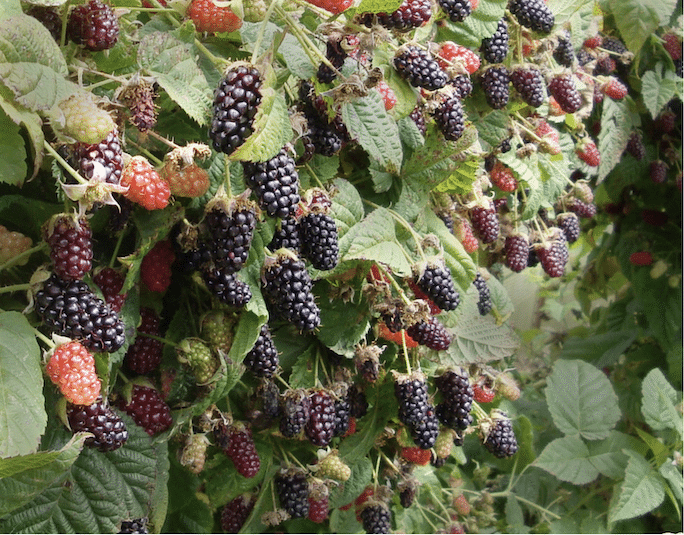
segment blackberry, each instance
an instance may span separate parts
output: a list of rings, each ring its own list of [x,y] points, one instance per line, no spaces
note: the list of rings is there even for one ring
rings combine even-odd
[[[376,533],[374,534],[390,533],[391,529],[391,521],[390,510],[386,505],[378,503],[368,505],[359,513],[362,523],[363,528],[366,533]]]
[[[309,136],[315,148],[315,152],[324,156],[331,157],[340,151],[342,147],[342,140],[333,127],[315,122],[312,124],[310,121],[309,126],[310,127]]]
[[[104,452],[116,450],[125,444],[129,435],[123,420],[104,402],[101,396],[90,406],[67,404],[67,418],[71,429],[74,433],[83,432],[89,432],[95,436],[85,439],[85,445]]]
[[[293,215],[300,200],[299,191],[299,180],[294,161],[283,148],[279,154],[267,161],[255,163],[247,162],[242,162],[245,182],[255,192],[260,208],[273,217],[286,218]]]
[[[463,22],[472,12],[472,5],[470,0],[437,0],[440,7],[448,16],[452,22]]]
[[[275,372],[279,363],[279,359],[278,352],[273,342],[270,330],[267,324],[263,324],[261,328],[259,336],[253,347],[247,354],[244,359],[244,363],[250,370],[255,375],[259,377],[271,377]]]
[[[248,284],[239,280],[237,274],[228,272],[231,270],[221,267],[216,267],[208,264],[202,271],[202,277],[210,292],[217,297],[219,301],[225,304],[240,308],[244,307],[251,299],[252,293]]]
[[[586,203],[576,198],[572,199],[566,203],[567,210],[576,214],[582,218],[592,218],[596,215],[597,209],[596,205],[593,203]]]
[[[416,282],[421,289],[443,310],[450,311],[456,309],[460,301],[458,292],[456,291],[450,269],[444,264],[440,265],[436,263],[427,266],[420,277],[416,277]]]
[[[408,335],[419,344],[435,350],[446,350],[450,345],[452,340],[451,336],[442,323],[434,317],[430,317],[429,321],[420,321],[405,329]]]
[[[291,469],[280,473],[275,479],[275,488],[281,505],[291,518],[304,518],[308,516],[309,510],[309,503],[308,499],[309,493],[309,487],[306,475],[302,472],[295,469]]]
[[[117,271],[112,268],[106,267],[101,270],[93,277],[93,281],[101,290],[107,304],[117,313],[121,311],[126,299],[126,294],[120,294],[123,287],[125,280],[123,276]]]
[[[62,24],[62,18],[59,12],[55,8],[36,5],[32,5],[25,14],[37,19],[39,21],[47,28],[55,41],[59,42],[61,38]]]
[[[509,11],[515,16],[520,24],[534,31],[546,34],[550,33],[554,25],[555,21],[554,15],[543,0],[510,0],[508,6]]]
[[[582,103],[582,99],[580,94],[576,88],[574,80],[570,74],[557,75],[552,79],[548,86],[549,91],[555,99],[562,110],[567,113],[573,113],[580,109]]]
[[[498,237],[499,233],[499,222],[494,206],[484,207],[477,206],[471,209],[470,215],[472,226],[484,244],[495,242]]]
[[[408,485],[400,491],[399,499],[400,503],[404,508],[408,508],[414,503],[416,495],[416,490],[415,486]]]
[[[220,520],[221,527],[225,533],[231,533],[235,534],[239,533],[250,514],[255,504],[254,498],[249,495],[240,495],[229,502],[222,508]]]
[[[393,29],[399,32],[406,32],[424,25],[429,21],[432,15],[432,8],[430,0],[404,0],[397,10],[391,13],[377,13],[377,22],[384,27],[389,29]],[[362,21],[366,26],[370,27],[373,19],[373,14],[368,13],[363,16]]]
[[[214,94],[213,109],[213,117],[209,133],[215,150],[228,154],[232,153],[245,142],[252,132],[253,121],[262,98],[260,91],[262,81],[260,72],[253,67],[239,66],[230,69],[220,83]]]
[[[577,53],[576,58],[577,56],[578,65],[583,66],[591,62],[594,58],[586,49],[582,48]]]
[[[262,274],[263,294],[270,303],[277,315],[294,324],[300,331],[311,332],[320,325],[320,311],[315,302],[312,292],[312,282],[304,264],[301,260],[284,255],[279,255],[274,263],[269,266],[265,266]]]
[[[299,229],[301,245],[301,252],[302,256],[309,260],[316,269],[323,270],[330,270],[336,267],[339,259],[338,233],[335,221],[327,214],[314,212],[303,216],[299,221]]]
[[[473,86],[472,82],[470,78],[467,74],[461,74],[454,76],[450,81],[449,79],[449,84],[454,87],[456,96],[462,100],[466,98],[471,94],[473,90]]]
[[[80,279],[91,270],[93,253],[92,246],[92,232],[89,224],[85,218],[77,219],[67,214],[60,214],[49,220],[44,229],[44,238],[51,248],[50,256],[53,262],[53,272],[63,280],[73,280]]]
[[[70,12],[67,24],[67,35],[75,43],[84,45],[89,51],[100,51],[110,49],[117,43],[119,34],[119,25],[118,20],[111,7],[97,0],[91,0],[86,4],[77,6]]]
[[[117,130],[112,130],[105,139],[98,143],[90,145],[85,143],[75,143],[73,152],[77,162],[79,172],[85,178],[89,180],[97,176],[104,179],[104,182],[117,185],[120,183],[123,166],[123,154]]]
[[[568,243],[574,243],[579,238],[580,232],[580,224],[577,215],[573,213],[562,213],[557,216],[557,224],[562,231]]]
[[[276,227],[272,240],[268,246],[269,250],[274,251],[274,252],[281,248],[286,248],[296,253],[300,253],[301,241],[299,231],[299,222],[292,216],[287,217],[287,218],[280,220]]]
[[[147,525],[147,518],[141,518],[128,521],[122,521],[120,529],[119,534],[148,534],[149,532]]]
[[[486,282],[480,273],[478,273],[473,283],[478,292],[479,298],[477,304],[478,310],[481,316],[487,315],[493,307],[493,304],[491,298],[491,294]]]
[[[263,406],[263,412],[269,419],[276,418],[281,415],[280,406],[280,392],[277,385],[270,379],[265,379],[259,387],[257,393],[261,398]]]
[[[338,398],[334,402],[334,414],[335,412],[334,421],[335,427],[333,436],[343,436],[347,431],[349,427],[351,414],[351,400],[345,384],[345,388],[338,394]]]
[[[152,388],[137,385],[133,385],[131,395],[131,399],[130,403],[126,403],[122,397],[119,401],[119,407],[132,417],[136,424],[142,427],[148,435],[152,436],[169,428],[173,422],[170,408],[164,401],[158,391]]]
[[[330,38],[326,44],[326,57],[330,62],[334,68],[338,70],[342,67],[347,56],[347,52],[340,46],[341,41]],[[320,63],[317,74],[317,78],[320,83],[329,84],[337,77],[337,72],[325,63]]]
[[[413,110],[409,115],[411,119],[416,125],[423,136],[427,135],[426,134],[426,121],[425,116],[422,110],[418,105]]]
[[[393,64],[399,75],[414,87],[419,87],[433,91],[445,86],[448,78],[446,74],[432,57],[429,53],[415,46],[408,46],[394,57]]]
[[[454,220],[450,213],[446,212],[441,212],[437,214],[438,216],[443,222],[449,231],[449,232],[453,234],[454,230]]]
[[[335,418],[335,404],[331,396],[325,390],[316,390],[310,396],[310,417],[305,426],[305,432],[311,443],[319,447],[324,447],[329,444],[334,435],[336,425]]]
[[[286,437],[291,438],[297,435],[304,427],[309,420],[310,416],[311,403],[308,394],[302,390],[290,390],[282,397],[281,419],[279,427],[282,434]]]
[[[529,247],[529,243],[526,237],[522,235],[511,235],[506,238],[504,245],[504,252],[506,259],[506,266],[514,272],[520,272],[528,265]]]
[[[571,68],[575,58],[574,50],[570,38],[569,34],[566,32],[559,36],[557,45],[553,53],[554,59],[561,65],[565,67]]]
[[[481,83],[484,90],[486,102],[492,109],[499,109],[503,108],[508,104],[509,98],[509,89],[508,85],[510,80],[508,70],[502,65],[497,67],[489,67],[481,74]]]
[[[636,160],[641,160],[646,156],[646,151],[641,135],[637,132],[633,132],[630,136],[627,143],[625,151],[631,154]]]
[[[353,387],[349,389],[350,411],[350,416],[354,418],[359,418],[364,417],[368,410],[368,402],[365,393],[357,387]]]
[[[115,352],[125,343],[124,326],[117,313],[112,311],[109,306],[92,292],[84,281],[63,281],[53,273],[44,283],[43,288],[36,293],[35,302],[36,311],[50,331],[73,339],[80,340],[85,347],[95,352]]]
[[[561,232],[562,239],[554,239],[545,245],[539,244],[535,247],[536,253],[540,261],[545,272],[551,277],[563,277],[568,254],[567,245],[564,235]]]
[[[615,55],[620,56],[628,52],[626,45],[619,39],[611,37],[604,37],[601,46],[601,48]]]
[[[434,446],[439,432],[439,422],[434,409],[432,406],[428,406],[425,418],[411,428],[411,434],[414,441],[418,447],[424,450],[428,450]]]
[[[435,384],[438,389],[443,394],[444,401],[437,405],[436,412],[440,422],[448,427],[457,431],[465,429],[472,423],[473,419],[470,413],[471,411],[474,394],[472,386],[466,373],[462,369],[458,370],[448,370],[435,379]]]
[[[412,375],[406,375],[398,374],[395,378],[394,391],[399,405],[398,412],[399,420],[407,426],[412,427],[416,425],[425,419],[429,410],[427,385],[424,374],[415,371]]]
[[[518,451],[518,444],[512,427],[511,420],[504,416],[495,420],[494,426],[490,431],[484,441],[484,447],[498,458],[505,458],[513,456]]]
[[[240,270],[247,261],[256,223],[255,211],[248,202],[235,202],[230,205],[222,200],[218,200],[207,212],[205,216],[205,223],[209,230],[213,240],[211,253],[216,266],[222,268],[225,274],[231,274]]]
[[[541,106],[544,101],[546,90],[541,72],[535,68],[515,69],[509,76],[513,86],[525,103],[535,108]]]
[[[457,141],[462,135],[465,129],[465,122],[463,109],[461,100],[455,95],[445,99],[435,111],[434,116],[436,122],[445,139],[452,141]]]
[[[511,149],[511,140],[512,139],[508,138],[502,141],[499,147],[499,148],[502,153],[506,153],[510,151]]]
[[[146,307],[141,307],[140,311],[141,319],[141,323],[137,330],[138,332],[134,342],[130,345],[124,358],[124,364],[129,370],[141,375],[145,375],[156,369],[160,364],[163,354],[163,342],[140,334],[159,335],[159,319],[153,310]]]
[[[508,53],[509,49],[508,40],[509,42],[508,27],[506,20],[502,18],[498,23],[495,33],[489,38],[484,38],[482,41],[480,50],[481,50],[483,58],[490,63],[499,63],[503,62]]]
[[[175,265],[184,273],[191,273],[194,271],[199,270],[202,266],[211,262],[212,258],[211,252],[205,243],[201,243],[196,247],[186,251],[175,251]]]
[[[530,244],[529,249],[529,251],[527,263],[527,267],[534,267],[538,265],[539,263],[539,258],[537,254],[535,246],[532,244]]]

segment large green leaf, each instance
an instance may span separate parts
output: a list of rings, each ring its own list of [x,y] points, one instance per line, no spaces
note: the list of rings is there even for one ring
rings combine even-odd
[[[663,502],[665,496],[664,479],[653,468],[648,461],[641,455],[626,449],[625,453],[629,456],[625,479],[620,489],[618,499],[611,502],[608,514],[609,522],[613,523],[617,521],[638,517],[656,508]]]
[[[13,122],[18,125],[23,126],[26,130],[31,143],[33,162],[33,171],[30,178],[33,178],[38,172],[42,163],[44,154],[43,149],[44,136],[42,128],[42,122],[40,116],[35,112],[23,108],[16,103],[7,100],[0,96],[0,106]],[[22,152],[26,152],[24,148]]]
[[[578,434],[589,440],[595,440],[606,438],[621,416],[617,401],[617,397],[610,382],[602,372],[588,363],[578,360],[559,360],[554,365],[553,371],[548,380],[548,385],[545,390],[546,399],[556,427],[567,435]]]
[[[0,182],[8,183],[17,186],[21,186],[27,176],[26,153],[25,144],[20,132],[19,126],[13,122],[9,116],[0,110],[0,152],[3,156],[0,160]]]
[[[615,19],[616,24],[625,43],[628,49],[636,54],[639,51],[646,40],[658,27],[660,22],[660,17],[658,11],[654,5],[658,3],[665,3],[660,0],[610,0],[610,7]]]
[[[601,160],[597,182],[600,183],[619,162],[626,146],[633,127],[633,121],[628,107],[628,103],[624,100],[615,102],[611,99],[604,99],[601,121],[602,128],[598,141],[598,146],[601,156]]]
[[[23,14],[0,19],[0,58],[5,57],[5,62],[12,63],[21,62],[41,64],[52,69],[55,73],[64,77],[68,72],[66,61],[53,37],[44,25],[35,18],[27,15]]]
[[[642,78],[642,84],[641,88],[642,98],[651,115],[655,119],[667,103],[676,95],[682,94],[682,79],[676,76],[674,72],[669,70],[665,71],[663,63],[659,63],[651,70],[645,72]]]
[[[50,67],[38,63],[24,62],[16,63],[0,63],[0,82],[6,86],[14,95],[16,101],[24,107],[34,111],[47,111],[65,98],[79,91],[79,87],[69,81]]]
[[[0,317],[0,458],[29,454],[36,451],[47,422],[47,417],[44,406],[43,387],[43,380],[40,351],[33,330],[25,316],[17,312],[1,312]]]
[[[576,435],[555,439],[543,450],[535,465],[555,475],[558,479],[578,485],[586,484],[594,480],[599,476],[599,472],[589,459],[590,455],[588,446]]]
[[[642,405],[641,410],[648,425],[654,430],[675,429],[682,436],[682,418],[676,407],[679,402],[679,398],[676,391],[669,383],[662,372],[656,368],[651,370],[642,382]]]

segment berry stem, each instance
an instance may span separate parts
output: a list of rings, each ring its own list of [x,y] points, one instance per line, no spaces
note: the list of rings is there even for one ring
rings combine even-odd
[[[411,367],[410,360],[408,353],[408,349],[406,343],[406,336],[408,336],[403,328],[400,332],[401,332],[402,336],[402,345],[404,357],[405,362],[408,374],[411,375],[412,371]]]
[[[15,291],[29,290],[30,288],[30,284],[28,283],[22,283],[18,284],[1,287],[0,288],[0,294],[16,292]]]
[[[83,185],[87,185],[90,183],[86,180],[63,159],[52,147],[48,142],[44,140],[43,145],[46,151],[51,154],[78,183]]]
[[[251,63],[254,64],[259,56],[259,51],[265,35],[266,29],[272,16],[274,9],[280,4],[282,0],[272,0],[266,11],[263,21],[260,23],[259,32],[257,36],[251,58]]]
[[[290,390],[291,388],[289,384],[279,375],[274,373],[273,378],[277,380],[286,387],[287,390]]]
[[[307,470],[305,466],[290,452],[284,452],[285,454],[293,460],[295,464],[304,470]]]
[[[224,188],[226,195],[230,198],[232,195],[232,187],[230,173],[230,161],[228,155],[224,155]]]
[[[486,419],[489,417],[487,413],[480,406],[476,401],[472,401],[472,407],[471,412],[475,413],[476,418],[477,417],[478,421],[481,420]]]
[[[376,265],[378,268],[385,276],[390,282],[391,286],[396,290],[404,303],[408,305],[411,302],[405,294],[404,291],[394,278],[381,264],[376,262]]]
[[[178,344],[160,336],[154,335],[148,333],[138,332],[137,334],[145,337],[153,339],[175,348],[177,348],[180,346]]]
[[[427,523],[432,527],[434,531],[432,532],[436,533],[438,532],[438,528],[432,523],[425,513],[426,510],[437,516],[442,520],[443,520],[441,516],[434,512],[424,508],[418,503],[415,504],[418,506],[418,509],[423,516]]]
[[[319,187],[324,188],[324,186],[318,176],[308,163],[303,164],[309,173],[315,180],[319,186]]]
[[[35,328],[33,328],[36,337],[40,340],[51,349],[55,347],[56,347],[56,345],[52,340],[48,338],[41,332]]]
[[[519,501],[527,505],[535,508],[545,514],[550,516],[556,520],[560,520],[562,518],[560,516],[550,511],[546,508],[528,500],[514,493],[512,495]],[[507,491],[498,492],[492,493],[489,495],[493,498],[503,497],[507,497],[512,494]],[[612,488],[612,485],[609,487],[607,488]]]
[[[167,145],[171,148],[174,149],[178,149],[180,145],[178,145],[164,137],[160,135],[153,130],[148,130],[147,133],[152,137]]]
[[[162,160],[161,160],[154,155],[147,149],[143,147],[139,144],[130,138],[130,136],[127,136],[127,141],[135,147],[143,154],[150,160],[154,162],[157,167],[163,164]]]
[[[446,520],[450,518],[450,514],[449,512],[444,505],[442,500],[438,497],[433,489],[430,485],[426,486],[428,487],[429,493],[433,499],[435,503],[437,503],[446,516]]]
[[[393,461],[381,450],[377,450],[382,458],[391,469],[400,474],[402,472],[395,465]]]
[[[119,235],[109,262],[107,267],[113,268],[115,263],[124,237],[126,233],[126,229],[124,229]]]
[[[226,64],[226,61],[222,59],[215,56],[212,52],[207,49],[205,45],[195,38],[194,43],[195,45],[200,51],[219,71],[223,71]]]
[[[47,248],[47,244],[44,242],[42,242],[37,245],[21,253],[10,259],[3,264],[0,264],[0,271],[8,269],[12,267],[26,258],[30,256],[34,253]]]
[[[293,20],[290,14],[283,10],[280,6],[276,6],[276,10],[278,13],[284,20],[292,33],[302,46],[305,52],[314,66],[322,62],[330,68],[342,78],[341,74],[338,69],[334,67],[328,59],[315,45],[306,35],[299,26],[297,22]]]

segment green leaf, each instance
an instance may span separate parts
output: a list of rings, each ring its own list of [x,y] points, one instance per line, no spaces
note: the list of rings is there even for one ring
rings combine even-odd
[[[645,455],[648,450],[643,444],[633,437],[617,431],[613,430],[606,439],[599,441],[593,441],[588,444],[590,455],[590,461],[601,474],[616,480],[624,478],[628,458],[623,450],[633,450]]]
[[[4,516],[17,509],[30,501],[38,494],[58,480],[63,480],[71,466],[79,456],[88,434],[77,434],[59,451],[40,452],[18,457],[14,457],[0,460],[0,495],[4,496],[0,504],[0,517]]]
[[[656,10],[653,6],[654,2],[647,2],[640,0],[610,0],[610,7],[615,19],[616,24],[625,43],[628,49],[634,53],[639,52],[645,41],[659,26],[660,18]]]
[[[555,19],[555,24],[559,27],[572,18],[574,14],[586,7],[588,3],[584,0],[549,0],[548,5],[549,9],[553,12]]]
[[[638,335],[634,329],[626,331],[627,330],[610,331],[600,334],[593,334],[587,338],[573,337],[568,338],[563,346],[562,355],[563,359],[569,360],[574,358],[592,361],[597,366],[603,366],[613,364],[630,346]]]
[[[18,63],[8,63],[0,64],[0,80],[15,96],[15,100],[24,107],[34,111],[44,111],[48,110],[70,95],[80,90],[75,84],[64,79],[63,75],[56,72],[50,67],[38,63],[20,62]]]
[[[396,122],[388,115],[381,97],[377,91],[370,91],[368,95],[343,104],[341,110],[343,120],[352,138],[356,139],[372,159],[391,172],[397,173],[401,167],[402,157],[402,147]]]
[[[64,77],[68,74],[66,62],[59,47],[50,33],[44,25],[35,18],[24,14],[16,15],[4,19],[0,18],[0,55],[4,55],[7,63],[15,63],[20,62],[40,64],[50,68],[56,73]]]
[[[364,213],[363,202],[358,192],[354,186],[346,180],[339,178],[334,181],[336,193],[332,198],[332,203],[330,213],[337,225],[339,236],[343,236],[350,228],[363,219]]]
[[[662,440],[637,427],[635,430],[637,434],[641,439],[653,453],[656,464],[662,464],[669,454],[669,450]]]
[[[330,505],[331,509],[336,509],[350,503],[363,492],[364,488],[371,482],[373,473],[373,466],[369,458],[365,457],[361,457],[351,464],[350,463],[351,474],[348,480],[332,492],[330,500]]]
[[[43,381],[40,350],[37,344],[33,330],[25,316],[17,312],[1,312],[0,317],[0,458],[11,457],[18,455],[25,455],[36,451],[46,426],[47,418],[44,406]]]
[[[480,161],[476,158],[471,158],[466,160],[458,162],[452,174],[443,182],[435,188],[436,191],[463,195],[469,193],[472,189],[472,185],[477,177],[477,172],[480,167]]]
[[[22,9],[19,0],[6,0],[2,3],[0,3],[0,19],[6,17],[23,14]]]
[[[3,156],[0,160],[0,182],[8,183],[15,186],[21,186],[27,176],[26,153],[24,140],[20,134],[19,128],[6,113],[0,111],[0,152]]]
[[[477,121],[476,124],[480,141],[486,143],[492,148],[498,147],[503,140],[509,137],[508,122],[508,117],[507,113],[501,110],[496,110],[489,113]]]
[[[643,100],[653,119],[655,119],[661,111],[673,97],[681,92],[681,79],[677,80],[675,73],[669,70],[665,71],[665,76],[663,76],[664,64],[659,62],[653,69],[645,72],[642,78],[642,82],[641,91]]]
[[[361,0],[360,4],[356,8],[358,13],[382,13],[380,12],[390,13],[397,10],[400,5],[402,0]]]
[[[421,146],[426,142],[416,123],[409,117],[404,117],[397,122],[400,137],[403,143],[411,149],[415,149]]]
[[[559,360],[554,365],[553,371],[548,379],[545,393],[548,406],[556,426],[562,432],[569,435],[579,434],[590,441],[606,438],[621,416],[617,401],[617,397],[608,378],[599,370],[587,363],[579,360]]]
[[[537,460],[535,465],[554,475],[560,480],[579,485],[587,484],[599,477],[599,472],[589,459],[590,453],[586,444],[576,435],[556,439],[546,446]]]
[[[681,506],[683,498],[682,479],[682,474],[670,461],[660,466],[659,471],[660,475],[666,480],[676,498]]]
[[[642,515],[656,508],[663,502],[665,495],[664,482],[662,478],[642,456],[629,450],[624,451],[629,457],[625,478],[619,492],[619,498],[611,503],[608,515],[610,523],[637,517]]]
[[[318,301],[321,315],[321,324],[318,334],[318,339],[335,353],[352,358],[354,354],[354,347],[363,340],[370,327],[370,316],[368,310],[368,303],[363,299],[359,299],[355,302],[347,302],[339,297],[329,296],[330,288],[328,282],[323,282],[319,285],[326,288],[323,292],[318,292],[321,296]]]
[[[642,385],[642,405],[641,410],[648,425],[655,430],[674,429],[682,436],[682,421],[681,414],[677,411],[676,406],[679,402],[677,393],[667,380],[663,374],[658,368],[653,368],[644,379]]]
[[[42,224],[52,215],[61,212],[64,206],[57,204],[53,204],[41,201],[21,195],[5,195],[0,197],[0,212],[3,220],[13,223],[22,229],[22,233],[37,240],[42,239],[41,230]]]
[[[611,99],[604,99],[601,120],[602,129],[598,141],[598,146],[601,156],[597,183],[601,183],[610,172],[619,162],[626,147],[628,139],[632,131],[633,125],[626,100],[614,101]]]
[[[65,480],[58,479],[31,501],[0,521],[0,530],[4,532],[47,533],[115,533],[122,520],[148,515],[149,502],[158,484],[166,485],[166,476],[163,472],[164,466],[157,461],[158,457],[167,457],[167,441],[152,444],[152,439],[126,415],[122,415],[129,434],[125,446],[114,451],[104,453],[86,447],[71,467]]]
[[[13,102],[9,102],[0,96],[0,106],[13,122],[18,125],[24,126],[28,134],[31,144],[33,160],[33,171],[30,179],[34,178],[38,172],[42,163],[44,154],[43,144],[44,140],[44,136],[40,117],[37,113],[24,109]]]
[[[274,478],[280,467],[278,464],[273,464],[272,460],[265,468],[264,484],[263,484],[260,492],[251,514],[241,529],[242,533],[265,533],[268,527],[261,522],[263,514],[273,510],[273,498],[275,490],[273,482]]]
[[[529,529],[525,524],[523,511],[516,497],[515,493],[511,492],[507,498],[505,509],[506,521],[514,533],[529,533]]]

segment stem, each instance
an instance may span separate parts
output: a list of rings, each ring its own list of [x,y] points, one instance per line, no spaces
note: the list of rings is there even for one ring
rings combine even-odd
[[[379,454],[376,461],[376,464],[374,470],[374,479],[376,486],[377,487],[379,483],[379,470],[381,457]]]
[[[401,472],[387,456],[382,450],[378,450],[380,455],[386,463],[389,466],[395,471],[398,473],[402,473]]]
[[[286,387],[287,390],[290,390],[291,388],[289,384],[279,375],[273,375],[273,377]]]
[[[33,328],[35,336],[39,339],[50,348],[54,348],[55,347],[55,343],[38,330],[34,328]]]
[[[260,25],[259,30],[252,54],[251,63],[255,64],[259,55],[259,51],[264,38],[266,29],[274,11],[276,7],[282,0],[272,0],[266,12],[264,19]]]
[[[44,249],[48,246],[45,242],[42,242],[37,245],[19,254],[0,265],[0,271],[10,268],[17,264],[34,253]]]
[[[442,510],[446,515],[446,519],[450,517],[449,511],[446,508],[442,502],[438,497],[432,487],[428,485],[428,489],[430,494],[437,503]]]
[[[142,332],[138,332],[137,334],[142,336],[156,340],[166,345],[168,345],[172,347],[177,348],[179,347],[178,344],[160,336],[156,335],[154,335]]]
[[[226,196],[231,197],[232,195],[232,187],[230,177],[230,161],[228,155],[224,155],[224,185],[226,192]]]
[[[410,300],[406,296],[403,290],[399,285],[394,278],[381,264],[376,262],[376,265],[380,271],[381,270],[387,279],[389,279],[391,285],[399,294],[406,305],[410,304]]]
[[[44,140],[43,145],[45,149],[49,153],[56,159],[75,180],[80,184],[84,185],[88,185],[90,183],[85,179],[64,160],[52,147],[48,142]]]
[[[516,494],[512,495],[519,501],[527,505],[537,509],[543,513],[548,515],[557,520],[559,520],[562,518],[560,516],[539,505]],[[508,496],[509,493],[494,493],[490,495],[493,497],[499,497],[499,494],[502,496]]]
[[[8,286],[0,287],[0,294],[9,293],[13,293],[11,292],[26,290],[30,289],[30,284],[28,283],[23,283],[19,284],[11,285]]]
[[[483,410],[477,402],[473,401],[472,403],[472,407],[471,412],[474,412],[478,420],[486,419],[488,418],[488,414]]]
[[[113,268],[115,262],[123,240],[123,238],[126,233],[126,229],[125,229],[120,233],[113,252],[108,265],[111,268]]]
[[[388,208],[385,208],[399,224],[408,230],[415,242],[418,252],[421,257],[423,261],[427,262],[427,260],[423,249],[421,243],[422,238],[403,217],[393,210]],[[379,205],[363,198],[363,202],[374,208],[384,208]]]
[[[425,513],[425,511],[429,511],[419,504],[416,505],[419,505],[418,509],[421,513],[425,519],[428,524],[432,527],[434,533],[437,533],[438,529],[437,528],[430,520]],[[430,511],[432,513],[442,520],[443,520],[441,516],[442,515],[438,515],[432,511]]]
[[[309,163],[305,163],[304,166],[312,177],[314,178],[317,183],[319,187],[324,188],[324,186],[318,176],[310,166]]]
[[[276,11],[285,21],[292,34],[299,42],[313,65],[317,65],[322,62],[329,67],[340,76],[339,70],[335,68],[327,58],[302,31],[297,22],[293,20],[290,14],[283,10],[280,6],[276,6]]]
[[[406,337],[407,335],[404,329],[400,331],[402,335],[402,345],[405,363],[407,368],[407,372],[410,376],[412,372],[409,356],[408,353],[408,349],[406,345]]]
[[[306,468],[293,454],[289,452],[285,452],[295,463],[297,465],[304,470],[308,470]]]
[[[151,160],[155,163],[155,165],[159,166],[163,164],[162,160],[161,160],[154,155],[147,149],[143,147],[138,143],[127,136],[127,141],[131,144],[137,149],[146,157]]]
[[[218,70],[222,71],[224,66],[227,62],[222,59],[217,57],[207,49],[205,45],[195,38],[194,43],[196,47],[200,50]]]
[[[148,130],[148,134],[152,137],[167,145],[173,149],[175,149],[180,148],[178,147],[180,146],[173,142],[162,136],[153,130]]]
[[[318,383],[318,373],[319,355],[317,351],[316,353],[314,363],[314,372],[313,376],[314,380],[314,388]]]

